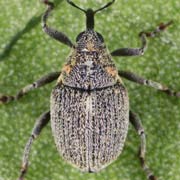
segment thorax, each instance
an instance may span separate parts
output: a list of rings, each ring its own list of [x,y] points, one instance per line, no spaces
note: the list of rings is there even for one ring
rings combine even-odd
[[[115,84],[119,78],[117,70],[114,63],[113,62],[109,53],[103,49],[104,50],[94,51],[88,51],[85,49],[80,50],[82,51],[73,50],[68,58],[68,59],[67,63],[63,67],[61,75],[57,82],[59,82],[63,83],[63,84],[71,87],[90,90],[107,87],[111,86]]]

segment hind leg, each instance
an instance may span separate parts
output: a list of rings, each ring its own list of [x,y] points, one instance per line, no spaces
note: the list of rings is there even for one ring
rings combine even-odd
[[[131,111],[130,112],[130,121],[134,127],[140,137],[141,142],[140,146],[139,155],[140,162],[142,167],[146,174],[148,179],[151,180],[157,180],[157,179],[146,163],[145,159],[146,147],[146,139],[144,129],[142,125],[141,121],[137,116],[136,114]]]
[[[18,180],[23,180],[28,168],[29,155],[30,153],[31,147],[33,142],[36,138],[41,132],[44,127],[46,126],[50,119],[50,111],[43,113],[36,122],[34,127],[32,131],[32,133],[25,147],[22,161],[22,166],[19,178]]]

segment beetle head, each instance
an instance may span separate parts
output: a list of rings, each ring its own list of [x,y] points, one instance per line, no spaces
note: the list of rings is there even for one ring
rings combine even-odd
[[[101,34],[98,33],[92,30],[88,30],[84,31],[79,34],[76,39],[77,45],[77,49],[83,51],[96,51],[103,48],[104,46],[104,40]]]

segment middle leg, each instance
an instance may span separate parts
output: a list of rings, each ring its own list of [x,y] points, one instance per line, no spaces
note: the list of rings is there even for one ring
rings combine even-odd
[[[20,90],[19,91],[15,96],[7,95],[1,95],[0,93],[0,104],[8,103],[15,100],[19,100],[21,98],[26,94],[31,91],[35,89],[43,86],[49,83],[50,83],[58,78],[60,74],[60,72],[53,72],[51,73],[50,73],[42,77],[33,83],[26,86]]]
[[[171,96],[180,97],[180,92],[176,92],[167,87],[168,86],[163,85],[160,83],[150,80],[146,79],[135,74],[131,72],[125,71],[118,71],[119,76],[122,77],[123,77],[129,80],[139,84],[144,85],[155,88],[155,89],[160,90],[160,91],[165,93]]]

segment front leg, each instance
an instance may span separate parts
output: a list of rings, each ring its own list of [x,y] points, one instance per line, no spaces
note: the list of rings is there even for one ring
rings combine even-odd
[[[172,21],[169,22],[165,24],[161,23],[154,31],[150,32],[144,32],[144,31],[140,33],[139,34],[139,35],[141,39],[142,46],[139,48],[124,48],[118,49],[112,52],[111,53],[112,56],[132,56],[143,55],[143,54],[147,47],[147,42],[146,37],[153,37],[157,34],[164,30],[171,24],[172,24]]]
[[[131,72],[123,71],[118,71],[119,76],[122,77],[123,77],[129,80],[139,84],[141,85],[145,85],[151,87],[152,87],[171,96],[180,97],[180,92],[176,92],[167,87],[168,86],[163,85],[160,83],[150,80],[148,80],[135,74]]]
[[[53,29],[48,26],[46,22],[48,17],[50,13],[54,8],[54,4],[53,3],[48,1],[49,0],[42,0],[42,2],[48,6],[48,7],[43,16],[42,17],[42,27],[45,33],[46,33],[51,37],[59,41],[64,44],[69,45],[67,46],[72,47],[74,46],[70,39],[63,33]]]

